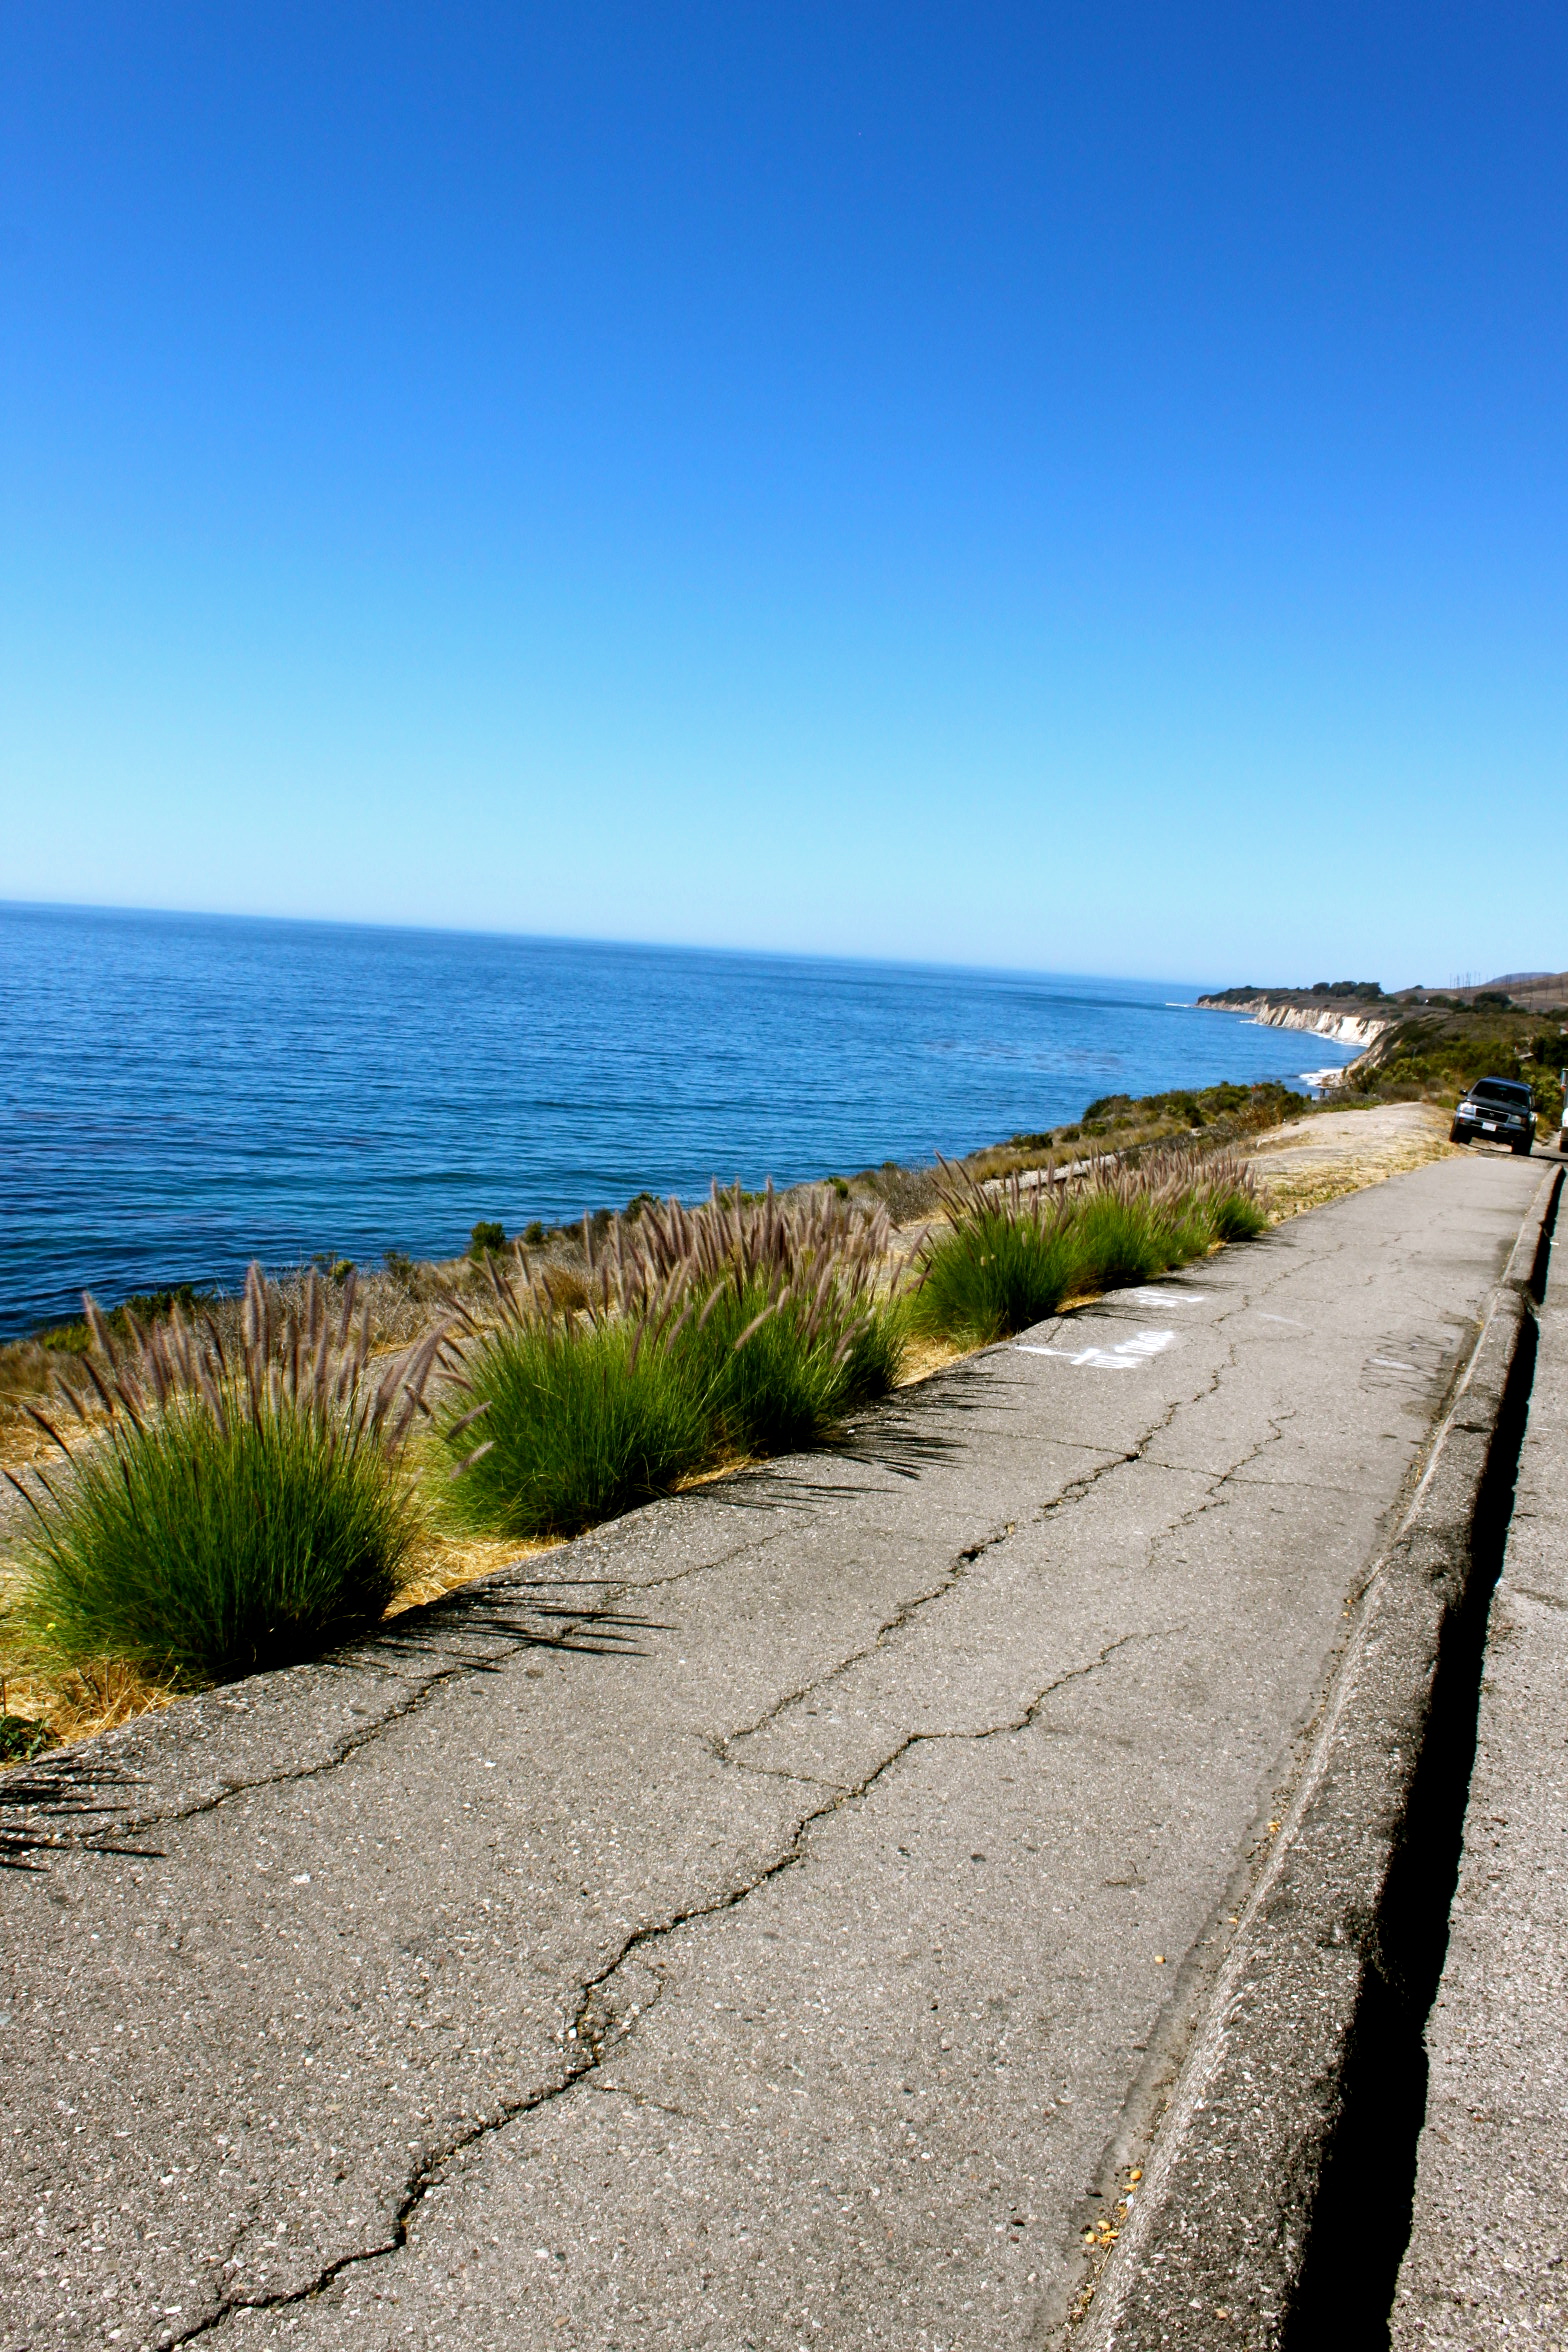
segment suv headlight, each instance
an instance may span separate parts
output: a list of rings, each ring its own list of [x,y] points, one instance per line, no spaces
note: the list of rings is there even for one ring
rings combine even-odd
[[[1470,1117],[1475,1115],[1476,1107],[1473,1101],[1463,1099],[1458,1106],[1456,1115]]]

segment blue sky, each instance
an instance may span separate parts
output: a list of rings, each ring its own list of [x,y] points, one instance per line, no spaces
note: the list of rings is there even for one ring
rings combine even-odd
[[[1564,653],[1568,18],[1544,6],[746,6],[52,3],[4,13],[0,50],[0,897],[307,915],[1195,978],[1424,980],[1568,962]]]

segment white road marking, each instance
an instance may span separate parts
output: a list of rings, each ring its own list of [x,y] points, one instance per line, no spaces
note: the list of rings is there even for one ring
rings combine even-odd
[[[1290,1325],[1297,1328],[1310,1328],[1296,1319],[1274,1314],[1259,1310],[1260,1318],[1282,1324]]]
[[[1204,1294],[1173,1288],[1162,1288],[1142,1287],[1128,1290],[1116,1295],[1129,1300],[1158,1305],[1163,1305],[1175,1300],[1206,1304],[1211,1294]]]
[[[1174,1344],[1176,1336],[1173,1331],[1141,1331],[1109,1349],[1091,1346],[1079,1351],[1025,1343],[1015,1343],[1015,1351],[1062,1359],[1074,1366],[1104,1369],[1131,1369]]]
[[[1377,1358],[1372,1358],[1369,1363],[1382,1368],[1398,1369],[1409,1372],[1414,1372],[1418,1370],[1416,1366],[1391,1359]]]

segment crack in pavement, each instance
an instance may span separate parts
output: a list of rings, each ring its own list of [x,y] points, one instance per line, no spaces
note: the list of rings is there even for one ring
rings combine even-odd
[[[408,2244],[410,2221],[454,2160],[485,2139],[583,2087],[613,2091],[617,2086],[587,2082],[599,2065],[614,2019],[604,1991],[630,1960],[689,1925],[736,1910],[781,1875],[807,1861],[810,1833],[818,1823],[861,1801],[918,1746],[946,1742],[979,1744],[1028,1731],[1050,1699],[1063,1689],[1104,1669],[1120,1650],[1185,1630],[1177,1625],[1117,1636],[1090,1658],[1052,1678],[1018,1714],[975,1730],[910,1731],[856,1785],[833,1789],[824,1802],[801,1817],[784,1846],[751,1877],[703,1901],[632,1931],[604,1967],[582,1982],[564,2042],[575,2042],[558,2077],[518,2099],[502,2102],[491,2115],[479,2118],[441,2150],[426,2154],[408,2179],[385,2243],[336,2257],[302,2286],[265,2295],[224,2299],[202,2320],[172,2339],[171,2351],[211,2334],[240,2314],[291,2308],[320,2295],[348,2270],[395,2255]]]
[[[100,1830],[79,1836],[41,1831],[37,1843],[50,1850],[115,1851],[100,1842],[110,1835],[138,1834],[211,1814],[239,1797],[258,1791],[306,1781],[334,1770],[397,1723],[407,1720],[442,1686],[460,1676],[490,1671],[527,1649],[572,1649],[572,1633],[604,1622],[613,1594],[602,1607],[587,1607],[560,1637],[519,1631],[516,1639],[482,1657],[459,1657],[414,1683],[388,1672],[387,1681],[403,1681],[404,1696],[317,1759],[249,1779],[227,1781],[213,1794],[161,1812],[123,1814]],[[14,1810],[24,1819],[31,1815],[37,1801]],[[0,1812],[7,1810],[0,1782]],[[62,1791],[70,1785],[66,1774],[61,1774]]]
[[[931,1604],[947,1597],[958,1588],[972,1564],[1016,1533],[1017,1522],[1010,1522],[959,1551],[951,1566],[935,1584],[901,1604],[877,1629],[871,1640],[838,1660],[832,1667],[779,1698],[751,1723],[726,1735],[709,1735],[704,1743],[717,1759],[734,1769],[829,1786],[840,1785],[817,1781],[816,1776],[747,1764],[731,1752],[739,1743],[757,1736],[793,1707],[816,1695],[882,1648]],[[1229,1343],[1226,1359],[1213,1369],[1207,1385],[1191,1396],[1174,1398],[1132,1448],[1105,1455],[1091,1468],[1067,1483],[1059,1494],[1040,1506],[1034,1523],[1042,1522],[1079,1502],[1103,1479],[1145,1458],[1148,1447],[1171,1427],[1179,1413],[1217,1393],[1224,1373],[1236,1364],[1235,1344]],[[1224,1482],[1249,1465],[1267,1445],[1283,1434],[1271,1416],[1271,1435],[1214,1480],[1213,1488],[1199,1509],[1207,1508]]]
[[[688,2111],[615,2084],[595,2082],[584,2076],[579,2087],[593,2095],[627,2100],[641,2110],[659,2112],[702,2128],[706,2119],[691,2115]]]
[[[1219,1473],[1192,1470],[1184,1474],[1202,1477],[1207,1481],[1205,1493],[1200,1500],[1180,1513],[1150,1539],[1145,1558],[1151,1562],[1172,1538],[1191,1526],[1225,1499],[1225,1491],[1232,1482],[1267,1487],[1270,1481],[1246,1481],[1240,1474],[1264,1454],[1271,1445],[1282,1442],[1285,1423],[1296,1417],[1293,1411],[1277,1415],[1267,1415],[1269,1434],[1261,1439],[1232,1466]]]
[[[335,1770],[396,1725],[407,1720],[448,1683],[474,1672],[492,1671],[528,1648],[566,1648],[577,1632],[612,1619],[620,1604],[722,1567],[747,1553],[785,1540],[787,1530],[743,1540],[713,1559],[700,1561],[673,1574],[641,1584],[616,1580],[611,1572],[581,1582],[601,1588],[603,1598],[590,1605],[556,1637],[518,1630],[516,1638],[482,1658],[460,1657],[405,1688],[404,1696],[314,1761],[247,1779],[228,1781],[209,1796],[162,1811],[124,1813],[84,1834],[44,1830],[28,1842],[42,1850],[104,1852],[110,1836],[139,1835],[214,1813],[241,1796],[316,1778]],[[779,1715],[870,1654],[932,1602],[945,1597],[961,1579],[966,1567],[1014,1531],[1017,1522],[965,1548],[937,1584],[903,1604],[878,1630],[870,1644],[840,1660],[827,1674],[784,1696],[755,1723],[707,1742],[721,1762],[742,1768],[728,1752],[732,1743],[755,1735]],[[1217,1392],[1222,1372],[1235,1364],[1235,1347],[1231,1342],[1226,1365],[1217,1366],[1206,1389],[1173,1402],[1132,1449],[1099,1462],[1040,1509],[1042,1518],[1082,1498],[1101,1478],[1144,1457],[1152,1441],[1170,1427],[1179,1411]],[[783,1777],[829,1787],[810,1775],[779,1773]]]
[[[415,1680],[384,1669],[386,1683],[401,1683],[404,1694],[316,1759],[246,1779],[229,1780],[208,1796],[161,1811],[119,1813],[113,1822],[80,1836],[42,1828],[31,1842],[42,1850],[104,1852],[119,1851],[103,1842],[111,1836],[137,1835],[212,1814],[238,1798],[266,1789],[304,1782],[334,1770],[416,1712],[449,1682],[469,1675],[494,1671],[528,1649],[576,1650],[576,1635],[629,1622],[618,1617],[619,1605],[639,1594],[721,1566],[747,1552],[783,1539],[782,1531],[756,1541],[747,1541],[676,1576],[652,1580],[648,1585],[616,1584],[610,1576],[573,1580],[581,1585],[601,1587],[603,1597],[568,1615],[559,1634],[543,1634],[521,1626],[511,1629],[513,1637],[481,1654],[465,1654]],[[25,1806],[9,1807],[0,1781],[0,1817],[11,1810],[28,1823],[43,1801],[35,1797]],[[552,1580],[537,1584],[539,1594],[557,1589]],[[517,1604],[526,1610],[531,1596],[524,1595]],[[69,1784],[61,1774],[62,1791]]]
[[[1016,1522],[1009,1521],[1001,1528],[961,1549],[936,1583],[903,1602],[877,1628],[870,1641],[838,1659],[832,1667],[777,1699],[755,1721],[728,1734],[707,1734],[704,1743],[719,1761],[741,1768],[729,1752],[731,1745],[758,1735],[793,1706],[816,1693],[880,1649],[895,1634],[905,1629],[924,1608],[950,1594],[958,1585],[974,1562],[1016,1532]]]

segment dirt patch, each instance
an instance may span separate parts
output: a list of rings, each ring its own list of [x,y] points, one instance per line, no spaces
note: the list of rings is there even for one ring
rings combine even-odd
[[[1459,1152],[1448,1140],[1451,1113],[1441,1106],[1412,1102],[1320,1113],[1293,1121],[1257,1139],[1249,1151],[1275,1224],[1349,1193]]]
[[[430,1602],[477,1579],[561,1547],[557,1541],[526,1541],[476,1536],[448,1537],[432,1535],[422,1539],[412,1572],[385,1613],[388,1619]]]

